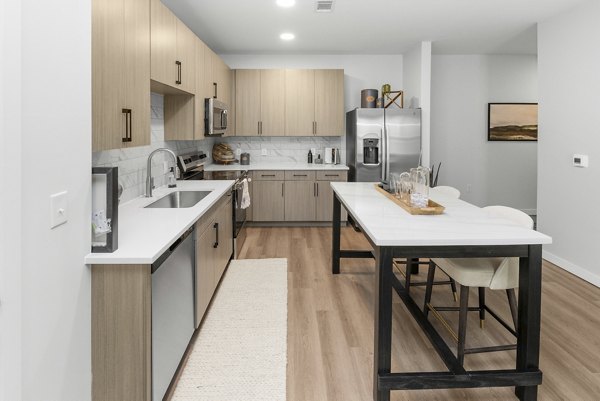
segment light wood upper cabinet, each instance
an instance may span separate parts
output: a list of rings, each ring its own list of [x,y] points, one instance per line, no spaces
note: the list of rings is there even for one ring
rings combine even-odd
[[[314,133],[318,136],[340,136],[344,134],[344,122],[345,118],[344,109],[344,70],[328,69],[330,70],[315,70],[315,129]]]
[[[151,79],[162,84],[193,94],[196,89],[195,82],[195,35],[159,0],[151,0],[151,40],[152,44],[151,59]]]
[[[285,136],[303,136],[314,135],[315,111],[315,95],[314,70],[285,70]]]
[[[235,98],[236,110],[236,136],[253,136],[260,135],[261,105],[261,70],[236,70],[236,94]]]
[[[178,69],[175,63],[177,56],[177,17],[159,0],[151,0],[151,79],[170,86],[175,86]]]
[[[150,11],[147,0],[92,0],[92,113],[93,151],[97,151],[120,148],[146,145],[150,143]]]
[[[285,70],[236,70],[235,90],[236,118],[236,136],[282,136],[285,132],[284,114],[285,106],[284,90],[285,86]]]
[[[181,21],[177,18],[177,44],[176,65],[179,69],[178,84],[179,88],[187,92],[194,94],[196,89],[196,42],[197,38],[193,32]]]
[[[207,86],[205,82],[206,71],[205,60],[205,54],[207,47],[200,39],[196,38],[194,42],[195,46],[196,69],[195,82],[196,86],[194,102],[194,139],[199,140],[204,138],[205,128],[204,122],[205,114],[205,98],[210,97],[210,94],[207,94]]]
[[[260,70],[260,80],[261,136],[281,136],[285,134],[285,70]]]

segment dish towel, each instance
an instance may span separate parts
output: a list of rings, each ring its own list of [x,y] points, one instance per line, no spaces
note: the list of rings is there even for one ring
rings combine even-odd
[[[249,188],[248,179],[244,179],[242,182],[242,196],[241,203],[240,205],[241,209],[245,209],[249,207],[251,203],[250,200]]]

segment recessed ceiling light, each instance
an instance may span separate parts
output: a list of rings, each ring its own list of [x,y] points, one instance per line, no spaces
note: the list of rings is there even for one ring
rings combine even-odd
[[[280,35],[280,39],[287,41],[293,40],[295,37],[296,36],[292,33],[283,33]]]
[[[276,3],[278,6],[283,7],[291,7],[295,5],[295,0],[277,0]]]

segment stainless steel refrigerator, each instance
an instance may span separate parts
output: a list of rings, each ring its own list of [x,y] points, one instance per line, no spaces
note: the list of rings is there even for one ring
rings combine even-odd
[[[346,145],[347,163],[349,167],[349,181],[358,182],[371,182],[386,181],[391,173],[399,173],[418,166],[421,153],[421,109],[392,109],[370,108],[358,108],[346,113]]]

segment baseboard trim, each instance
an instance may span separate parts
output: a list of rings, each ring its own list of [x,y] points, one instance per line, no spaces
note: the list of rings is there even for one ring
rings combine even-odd
[[[570,262],[547,251],[543,251],[542,254],[543,258],[557,266],[588,282],[596,287],[600,287],[600,275],[592,273],[588,270],[581,267]]]

